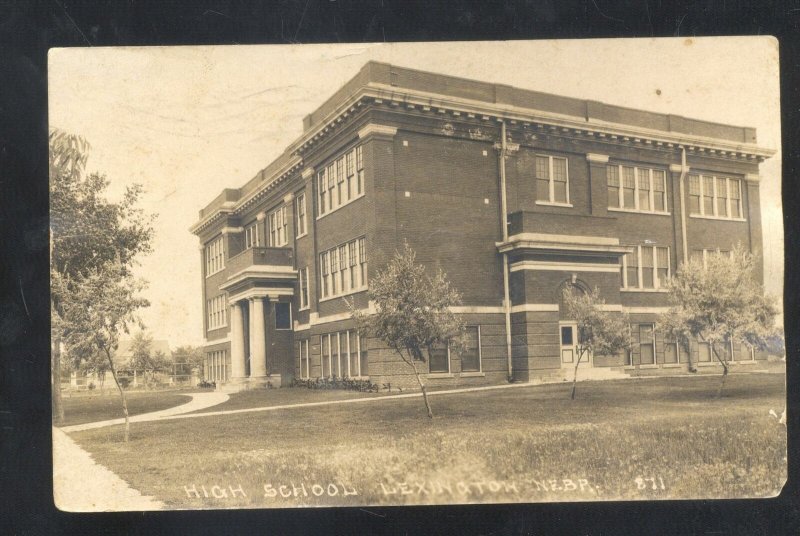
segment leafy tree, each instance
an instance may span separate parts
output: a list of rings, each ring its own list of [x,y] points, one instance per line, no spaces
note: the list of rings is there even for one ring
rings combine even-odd
[[[78,344],[66,311],[74,309],[74,301],[83,297],[85,285],[91,285],[104,278],[120,287],[129,288],[134,284],[131,279],[137,256],[151,251],[152,225],[153,217],[147,215],[137,206],[142,192],[141,185],[132,185],[127,188],[120,201],[112,202],[105,197],[109,182],[104,176],[96,173],[86,175],[84,171],[88,156],[89,144],[81,137],[55,129],[50,132],[49,142],[51,273],[51,309],[53,412],[56,423],[63,420],[60,384],[61,354],[64,349],[74,371],[85,360],[91,360],[93,353],[84,351],[76,352],[66,341]],[[127,302],[131,306],[143,306],[138,302]],[[108,280],[111,275],[117,277],[116,281]]]
[[[51,274],[53,291],[59,294],[61,301],[61,311],[60,318],[67,327],[63,332],[64,341],[69,350],[71,358],[76,361],[83,361],[100,352],[105,356],[121,397],[125,423],[124,439],[127,443],[129,436],[129,423],[127,402],[123,388],[120,384],[114,360],[114,354],[118,347],[121,332],[129,333],[132,326],[142,324],[136,315],[138,309],[149,305],[147,300],[138,295],[144,287],[144,283],[125,273],[120,264],[111,264],[91,269],[78,285],[66,286],[64,281],[57,272]]]
[[[577,357],[575,364],[571,393],[571,399],[575,399],[578,368],[584,356],[588,358],[590,354],[597,355],[614,355],[629,349],[631,344],[630,321],[627,313],[612,313],[604,309],[605,302],[600,296],[599,290],[596,288],[590,292],[585,292],[575,285],[570,284],[563,289],[563,302],[570,318],[576,321],[578,332],[578,338],[576,347]]]
[[[184,346],[180,346],[172,352],[172,359],[175,364],[185,364],[192,371],[197,373],[198,377],[202,377],[202,373],[204,365],[204,356],[201,349],[190,345],[186,345]]]
[[[352,303],[348,303],[352,314],[362,334],[380,339],[411,368],[420,387],[429,419],[434,417],[417,363],[424,363],[429,360],[433,349],[438,346],[449,344],[451,348],[462,348],[465,343],[465,327],[462,320],[449,309],[462,303],[460,295],[451,285],[441,269],[433,278],[428,276],[423,265],[416,264],[415,253],[406,242],[402,252],[396,252],[394,257],[385,268],[371,277],[369,294],[375,305],[375,314],[368,315],[356,309]]]
[[[109,366],[105,356],[101,353],[95,353],[87,358],[79,364],[79,371],[85,374],[94,374],[97,378],[97,379],[101,393],[104,393],[104,383],[107,371],[110,371]]]
[[[755,276],[756,258],[738,245],[729,255],[717,253],[707,256],[705,266],[701,259],[692,259],[682,264],[676,275],[668,284],[671,308],[662,318],[663,323],[675,332],[682,333],[709,344],[712,354],[723,367],[723,372],[717,395],[721,395],[729,371],[728,352],[720,352],[722,347],[730,348],[731,343],[744,344],[751,348],[764,349],[778,332],[775,321],[778,310],[773,298],[764,294],[763,288]]]

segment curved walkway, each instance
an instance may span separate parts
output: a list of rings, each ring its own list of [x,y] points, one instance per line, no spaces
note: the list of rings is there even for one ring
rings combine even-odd
[[[129,511],[158,510],[164,508],[164,504],[151,497],[143,495],[110,470],[94,461],[90,454],[75,443],[65,432],[71,432],[99,428],[124,423],[124,418],[120,418],[59,428],[53,427],[53,493],[55,505],[62,510],[72,512]],[[130,417],[130,422],[153,421],[207,408],[227,401],[229,397],[226,393],[193,393],[189,402],[175,407]]]
[[[132,416],[128,419],[131,423],[153,421],[172,416],[200,410],[220,404],[228,400],[230,396],[226,393],[212,392],[207,393],[194,393],[186,395],[192,397],[190,401],[184,404],[158,411]],[[108,420],[61,427],[60,430],[67,433],[72,432],[99,428],[121,424],[125,422],[124,418],[117,418]]]

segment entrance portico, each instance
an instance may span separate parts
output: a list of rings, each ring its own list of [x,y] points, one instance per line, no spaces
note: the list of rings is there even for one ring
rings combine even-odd
[[[267,322],[272,307],[279,302],[291,301],[298,273],[293,269],[290,250],[283,248],[252,248],[229,260],[229,268],[234,273],[220,288],[228,293],[231,327],[230,332],[231,376],[224,390],[239,390],[263,387],[269,383],[278,387],[281,382],[280,370],[276,370],[274,361],[270,362],[268,349],[277,347],[274,340],[269,340],[274,331],[269,329]]]

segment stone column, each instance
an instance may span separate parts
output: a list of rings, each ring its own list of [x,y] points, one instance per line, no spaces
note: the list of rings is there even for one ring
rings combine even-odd
[[[243,313],[240,303],[236,302],[231,304],[230,316],[231,320],[231,381],[242,381],[245,377],[244,333],[243,324]]]
[[[264,297],[255,297],[250,299],[250,354],[251,358],[250,379],[258,381],[265,380],[267,374],[266,365],[266,347],[264,313]]]

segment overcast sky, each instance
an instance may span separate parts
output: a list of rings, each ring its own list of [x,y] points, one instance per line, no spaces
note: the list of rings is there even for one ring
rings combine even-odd
[[[158,215],[153,253],[143,259],[136,273],[150,282],[145,295],[153,305],[141,315],[156,339],[168,339],[171,346],[203,343],[199,241],[187,229],[197,220],[198,210],[226,187],[240,187],[302,133],[302,117],[317,107],[370,60],[659,112],[757,128],[759,146],[780,149],[779,79],[777,43],[769,37],[728,38],[441,43],[268,46],[81,48],[52,50],[49,57],[50,125],[85,137],[92,146],[87,168],[109,176],[113,196],[136,181],[145,186],[144,208]],[[780,296],[783,283],[783,233],[780,200],[780,151],[761,166],[766,291]]]

